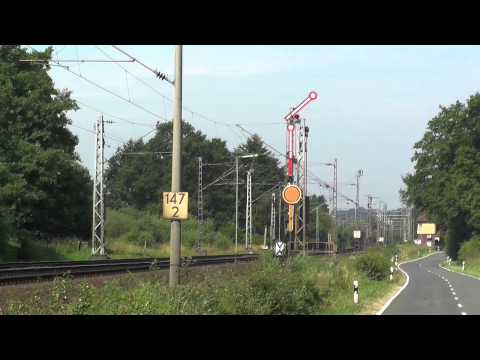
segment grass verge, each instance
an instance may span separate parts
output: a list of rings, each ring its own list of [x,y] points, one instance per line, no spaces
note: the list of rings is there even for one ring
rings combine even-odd
[[[203,278],[192,281],[184,281],[194,269],[182,269],[182,285],[174,289],[170,289],[165,281],[155,280],[135,281],[126,287],[116,280],[111,280],[97,287],[93,286],[87,280],[73,281],[67,277],[57,279],[47,286],[47,290],[20,300],[12,298],[3,302],[0,312],[4,314],[265,314],[269,315],[292,314],[375,314],[389,298],[405,281],[401,273],[396,272],[392,282],[388,278],[388,268],[385,274],[385,262],[373,262],[374,266],[382,266],[383,276],[376,275],[372,280],[372,273],[359,266],[359,256],[305,257],[291,258],[283,262],[265,254],[246,271],[238,273],[222,271],[213,271]],[[392,249],[378,249],[368,256],[378,256],[388,259],[387,264],[389,268]],[[353,280],[359,280],[359,304],[353,304]],[[405,256],[419,254],[404,249]],[[402,245],[398,249],[402,255]]]
[[[469,261],[471,262],[466,262],[464,271],[462,271],[462,266],[460,263],[456,262],[452,262],[451,265],[448,265],[447,262],[442,262],[442,266],[454,272],[462,273],[470,275],[475,277],[480,278],[480,261]]]

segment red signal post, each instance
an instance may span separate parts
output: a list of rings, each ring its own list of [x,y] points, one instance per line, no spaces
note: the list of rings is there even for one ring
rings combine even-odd
[[[288,161],[288,182],[293,184],[293,174],[294,150],[294,138],[295,124],[299,119],[298,113],[304,108],[312,101],[317,99],[319,97],[315,91],[311,91],[305,99],[298,105],[284,118],[287,122],[288,142],[288,151],[287,155]]]

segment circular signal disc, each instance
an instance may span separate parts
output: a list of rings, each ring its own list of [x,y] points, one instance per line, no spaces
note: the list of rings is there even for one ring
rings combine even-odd
[[[285,203],[292,205],[296,204],[301,200],[302,196],[302,190],[296,185],[288,185],[283,189],[282,193],[282,197]]]

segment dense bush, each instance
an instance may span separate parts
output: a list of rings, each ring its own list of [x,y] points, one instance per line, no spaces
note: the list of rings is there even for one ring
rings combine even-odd
[[[269,256],[266,256],[253,265],[252,270],[228,279],[222,274],[204,281],[172,289],[155,281],[142,283],[134,288],[126,291],[112,281],[102,288],[91,288],[85,282],[74,288],[72,282],[66,278],[61,278],[52,284],[46,305],[39,306],[39,299],[34,295],[30,301],[11,303],[6,312],[12,314],[167,314],[309,314],[317,312],[322,302],[322,297],[315,283],[315,273],[306,263],[305,259],[295,258],[283,264]]]
[[[166,220],[162,219],[156,208],[151,208],[146,211],[142,211],[130,208],[123,208],[118,210],[110,209],[107,210],[105,229],[105,233],[108,241],[116,241],[143,246],[146,242],[148,247],[154,244],[168,243],[170,236],[170,222]],[[221,249],[226,249],[233,244],[234,234],[234,225],[229,223],[224,224],[217,232],[212,221],[208,220],[204,222],[203,231],[202,245],[212,246]],[[198,224],[195,218],[191,218],[182,222],[182,242],[184,246],[190,247],[194,247],[197,243],[199,232]]]
[[[357,269],[363,272],[367,275],[369,279],[376,280],[382,280],[386,278],[389,273],[390,261],[388,256],[388,252],[378,249],[370,249],[364,254],[360,255],[356,261],[356,265]]]
[[[480,259],[480,236],[477,236],[466,242],[461,245],[458,255],[459,259],[463,261],[464,260]]]
[[[16,256],[12,253],[14,253],[14,249],[9,246],[8,241],[14,237],[15,235],[12,216],[4,209],[0,209],[0,261],[14,260],[11,258]]]

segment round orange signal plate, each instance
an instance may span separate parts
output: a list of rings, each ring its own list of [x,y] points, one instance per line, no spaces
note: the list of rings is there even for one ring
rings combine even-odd
[[[300,188],[296,185],[288,185],[283,189],[282,193],[282,197],[285,203],[292,205],[296,204],[301,200],[302,196],[302,192]]]

